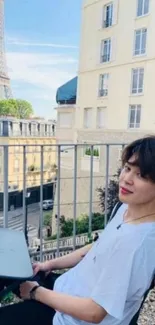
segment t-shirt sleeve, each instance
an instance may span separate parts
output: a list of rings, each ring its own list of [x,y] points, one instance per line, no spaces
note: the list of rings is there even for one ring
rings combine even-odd
[[[117,319],[122,320],[126,299],[127,301],[128,289],[132,278],[132,285],[133,283],[133,277],[135,277],[135,291],[136,289],[136,285],[137,271],[140,273],[139,268],[142,263],[144,258],[142,249],[135,250],[133,244],[128,242],[125,240],[119,239],[114,248],[111,250],[111,254],[106,262],[106,266],[101,270],[101,274],[91,294],[91,299],[104,308],[108,314]],[[142,272],[145,271],[141,268]]]

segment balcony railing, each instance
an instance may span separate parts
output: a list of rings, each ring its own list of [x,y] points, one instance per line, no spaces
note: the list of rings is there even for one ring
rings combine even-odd
[[[20,149],[15,155],[14,145],[0,145],[0,207],[2,211],[0,213],[0,225],[2,226],[24,231],[29,247],[31,254],[34,259],[41,260],[69,253],[70,251],[86,244],[94,230],[92,222],[94,213],[99,213],[103,215],[105,225],[107,224],[109,209],[109,184],[120,167],[120,153],[125,145],[122,143],[113,143],[109,144],[97,143],[85,143],[80,144],[44,145],[37,145],[38,149],[36,154],[35,163],[38,167],[38,173],[27,173],[28,167],[34,165],[31,159],[34,159],[35,153],[30,152],[29,147],[36,148],[36,144],[32,145],[23,145],[17,144]],[[65,221],[72,217],[73,221],[72,236],[62,238],[62,217]],[[52,235],[56,235],[56,239],[47,240],[46,228],[44,224],[44,219],[47,214],[51,214],[52,224]],[[77,228],[77,220],[86,215],[88,216],[88,222],[87,233],[83,234],[79,234]],[[43,200],[53,200],[52,210],[48,212],[43,211]],[[101,203],[97,191],[99,187],[104,188],[104,212],[101,208]],[[19,161],[18,168],[18,173],[13,172],[15,159]],[[44,166],[50,165],[55,167],[45,171]],[[98,160],[93,154],[98,147]],[[10,191],[10,185],[13,189],[13,185],[17,186],[15,191]],[[86,158],[84,154],[89,147],[89,154]],[[49,148],[53,149],[49,153]],[[67,150],[64,150],[65,146]]]

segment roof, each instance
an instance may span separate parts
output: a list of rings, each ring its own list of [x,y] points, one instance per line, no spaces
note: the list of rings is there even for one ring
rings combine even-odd
[[[66,104],[74,104],[76,103],[77,87],[78,77],[75,77],[60,87],[58,89],[56,95],[56,102],[61,105]]]

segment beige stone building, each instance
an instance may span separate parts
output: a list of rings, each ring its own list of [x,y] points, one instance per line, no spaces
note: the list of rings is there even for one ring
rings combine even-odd
[[[20,191],[23,189],[23,185],[24,175],[23,171],[24,165],[24,145],[25,147],[25,155],[26,171],[25,169],[26,187],[29,188],[35,186],[39,186],[41,181],[41,146],[43,146],[43,180],[44,184],[51,182],[53,177],[55,176],[56,168],[56,148],[52,145],[55,145],[56,141],[53,126],[52,128],[53,123],[48,121],[31,119],[27,120],[20,120],[15,118],[7,117],[0,117],[0,192],[3,192],[4,178],[4,171],[5,167],[4,162],[4,145],[8,145],[8,186],[9,192],[17,190]]]
[[[94,161],[93,170],[94,174],[93,187],[93,201],[97,203],[96,187],[105,184],[106,160],[106,154],[105,147],[99,144],[111,143],[120,144],[117,146],[111,146],[110,150],[109,171],[109,177],[113,175],[119,164],[122,147],[121,145],[141,136],[155,131],[155,100],[154,87],[155,65],[155,45],[154,41],[155,29],[155,0],[83,0],[82,16],[81,37],[79,65],[77,95],[75,108],[70,111],[74,117],[75,122],[74,126],[69,123],[70,116],[68,114],[68,122],[67,133],[70,137],[70,142],[86,144],[85,148],[79,148],[78,153],[78,171],[81,181],[79,181],[78,189],[79,201],[89,202],[90,168],[90,143],[94,144]],[[68,112],[63,104],[58,106],[59,118],[63,110],[63,115]],[[67,196],[72,197],[72,185],[68,186]],[[70,205],[70,210],[66,207],[66,214],[71,215],[73,210]],[[58,136],[61,134],[61,140],[63,137],[63,128],[59,127]],[[62,185],[62,200],[64,200],[63,189],[66,185]],[[93,209],[98,210],[98,205],[94,203]],[[89,211],[89,204],[85,210]],[[81,211],[78,204],[79,214]],[[70,184],[67,180],[65,184]]]
[[[82,22],[82,29],[80,55],[78,82],[76,117],[76,128],[93,135],[98,132],[100,140],[106,130],[132,134],[141,131],[154,131],[155,127],[155,113],[154,109],[155,105],[154,87],[155,63],[155,47],[153,42],[155,30],[155,2],[150,0],[115,0],[111,1],[103,0],[85,0],[83,5]]]

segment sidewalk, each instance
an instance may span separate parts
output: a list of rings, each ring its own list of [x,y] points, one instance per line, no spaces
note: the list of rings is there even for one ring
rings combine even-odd
[[[8,214],[9,218],[16,218],[22,216],[23,212],[23,208],[19,208],[11,211],[8,211]],[[28,205],[28,213],[35,211],[40,209],[39,204],[40,203],[33,203],[35,204]],[[0,218],[2,221],[3,217],[3,211],[1,211],[0,214]]]

